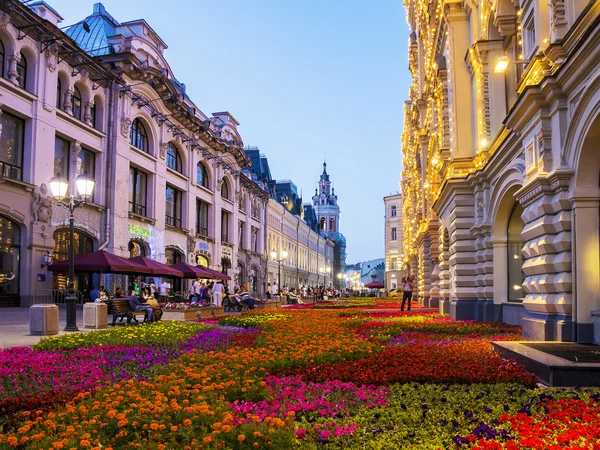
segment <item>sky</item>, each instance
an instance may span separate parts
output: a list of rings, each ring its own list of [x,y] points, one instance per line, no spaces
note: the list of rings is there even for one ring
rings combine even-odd
[[[403,103],[407,96],[410,83],[407,54],[409,33],[401,0],[229,0],[225,1],[189,0],[152,1],[144,0],[103,0],[104,7],[117,21],[124,22],[141,18],[146,20],[168,45],[165,55],[177,79],[186,84],[187,94],[205,114],[228,110],[240,123],[239,130],[245,145],[257,146],[268,157],[272,176],[277,179],[292,179],[303,193],[305,203],[313,195],[325,160],[341,208],[340,229],[347,239],[347,264],[384,257],[384,213],[383,196],[398,192],[401,169],[401,138],[403,119]],[[70,25],[91,14],[94,0],[45,0],[65,18],[60,26]]]

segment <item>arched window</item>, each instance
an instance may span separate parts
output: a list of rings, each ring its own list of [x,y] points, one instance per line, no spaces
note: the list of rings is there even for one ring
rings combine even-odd
[[[178,150],[173,144],[169,143],[167,148],[166,155],[166,160],[167,166],[171,169],[176,171],[180,173],[182,172],[182,164],[180,155]]]
[[[59,109],[63,108],[62,107],[62,83],[59,76],[58,80],[57,78],[57,83],[56,102],[56,107]]]
[[[326,226],[326,220],[323,216],[323,218],[321,218],[320,223],[320,228],[321,230],[325,230]]]
[[[97,128],[96,114],[97,114],[96,104],[94,100],[91,104],[90,111],[92,127],[95,128]]]
[[[201,265],[205,267],[207,267],[209,266],[209,262],[207,258],[205,256],[201,255],[196,255],[196,263],[197,265]]]
[[[0,77],[4,77],[4,66],[5,54],[5,50],[3,42],[0,39]]]
[[[139,118],[136,118],[132,123],[130,130],[130,144],[135,147],[145,152],[149,153],[148,138],[147,133],[145,128],[143,124]]]
[[[140,242],[135,240],[131,240],[129,243],[129,250],[130,258],[132,258],[140,256],[147,256],[146,245]]]
[[[74,117],[80,120],[82,119],[82,98],[80,90],[75,86],[73,92],[72,99],[72,112]]]
[[[197,163],[196,182],[199,185],[208,189],[209,187],[209,182],[208,173],[205,165],[201,162]]]
[[[0,292],[3,294],[19,294],[20,256],[20,229],[17,223],[3,216],[0,216],[0,279],[3,283],[0,284]]]
[[[227,181],[224,177],[222,184],[221,191],[221,195],[223,198],[230,199],[230,197],[229,186]]]
[[[22,89],[26,89],[27,83],[27,61],[25,57],[21,51],[19,60],[17,63],[17,78],[18,84]]]
[[[182,261],[183,257],[183,256],[180,251],[174,248],[170,247],[165,249],[166,264],[170,265],[175,264],[176,264]]]
[[[334,218],[330,218],[329,229],[331,231],[335,231],[335,220]]]

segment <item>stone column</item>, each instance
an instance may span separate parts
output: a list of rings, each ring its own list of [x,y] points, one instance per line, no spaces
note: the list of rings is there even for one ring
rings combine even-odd
[[[91,110],[93,106],[93,102],[86,102],[84,106],[84,122],[88,125],[93,127]]]
[[[17,65],[20,60],[21,56],[18,52],[8,57],[8,62],[9,60],[7,75],[9,81],[17,85],[19,84],[18,79]]]
[[[568,198],[567,191],[571,176],[570,172],[561,172],[557,170],[549,177],[535,179],[519,190],[516,195],[524,210],[522,217],[525,224],[522,234],[525,241],[523,252],[526,259],[523,265],[523,270],[526,276],[523,286],[526,294],[523,304],[527,311],[523,324],[523,337],[529,340],[572,341],[574,336],[572,317],[573,307],[571,287],[572,266],[571,241],[571,204]]]
[[[439,310],[440,314],[449,314],[449,240],[449,236],[443,224],[440,224],[439,235],[439,255],[438,259],[439,273]]]
[[[572,204],[573,231],[572,235],[573,243],[574,284],[573,295],[573,314],[576,325],[577,342],[584,343],[594,343],[594,333],[592,311],[600,310],[600,210],[600,189],[596,188],[589,189],[576,189],[573,195],[570,199]]]
[[[65,92],[64,93],[63,110],[68,114],[73,114],[72,109],[72,97],[74,94],[74,90],[70,87],[63,91]]]

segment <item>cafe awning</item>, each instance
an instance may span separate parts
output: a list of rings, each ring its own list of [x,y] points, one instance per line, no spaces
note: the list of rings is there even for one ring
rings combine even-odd
[[[74,266],[75,272],[111,273],[124,274],[152,274],[152,270],[144,265],[141,265],[103,250],[76,257],[74,261]],[[60,261],[48,266],[48,270],[52,272],[67,272],[69,269],[69,260]]]
[[[143,256],[138,256],[130,259],[128,261],[144,266],[152,270],[152,275],[160,276],[175,277],[181,278],[184,277],[184,273],[180,270],[168,265],[153,260],[147,257]]]

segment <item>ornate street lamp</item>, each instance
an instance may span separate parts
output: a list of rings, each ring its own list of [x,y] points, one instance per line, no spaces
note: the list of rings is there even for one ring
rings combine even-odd
[[[69,265],[67,293],[66,301],[67,307],[67,319],[64,331],[79,331],[76,324],[76,298],[74,294],[74,210],[78,207],[88,202],[91,198],[96,181],[85,172],[76,178],[75,182],[79,196],[77,201],[73,195],[67,196],[69,185],[68,181],[58,175],[54,177],[49,181],[50,189],[54,198],[58,204],[69,208],[69,249],[68,253]]]
[[[270,254],[271,258],[275,261],[278,262],[278,290],[279,296],[281,293],[281,284],[280,280],[281,270],[281,262],[285,261],[288,255],[287,251],[283,250],[279,258],[277,258],[277,252],[273,249]]]

